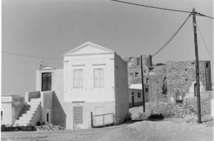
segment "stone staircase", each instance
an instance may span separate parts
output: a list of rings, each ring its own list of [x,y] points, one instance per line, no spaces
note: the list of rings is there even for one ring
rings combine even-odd
[[[31,101],[27,103],[23,109],[19,118],[19,119],[15,121],[15,124],[22,125],[29,125],[29,124],[33,125],[37,124],[35,122],[35,114],[38,114],[40,111],[40,102],[41,102],[40,98],[36,98],[38,99],[31,99]]]

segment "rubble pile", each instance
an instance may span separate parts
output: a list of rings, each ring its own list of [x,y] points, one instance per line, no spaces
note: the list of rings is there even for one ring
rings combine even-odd
[[[146,112],[144,113],[140,113],[139,116],[140,119],[148,119],[149,116],[154,115],[162,114],[164,118],[183,118],[188,115],[193,115],[193,116],[197,114],[195,110],[189,105],[177,105],[173,103],[159,102],[148,102],[146,105]]]
[[[50,123],[50,124],[38,126],[36,126],[37,131],[55,131],[64,130],[64,127],[63,127],[59,125],[54,125]]]

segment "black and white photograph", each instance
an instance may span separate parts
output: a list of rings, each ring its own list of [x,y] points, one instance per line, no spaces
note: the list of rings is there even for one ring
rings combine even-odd
[[[214,127],[213,129],[214,107],[213,35],[214,31],[213,26],[214,19],[213,6],[213,0],[1,0],[1,113],[1,141],[8,141],[213,141]]]

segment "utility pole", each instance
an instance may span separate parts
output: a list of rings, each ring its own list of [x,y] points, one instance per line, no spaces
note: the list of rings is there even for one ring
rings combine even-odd
[[[197,14],[195,10],[195,8],[193,8],[192,14],[193,18],[193,22],[194,38],[195,49],[196,65],[196,85],[197,89],[196,87],[197,95],[197,105],[198,119],[198,123],[202,123],[201,120],[201,109],[200,94],[200,82],[199,78],[200,80],[199,75],[199,63],[198,50],[197,35],[196,20],[196,14]]]
[[[144,85],[144,76],[143,72],[144,74],[143,69],[143,62],[142,55],[140,56],[141,60],[141,78],[142,82],[141,80],[142,86],[142,94],[143,108],[143,112],[145,112],[145,98]]]

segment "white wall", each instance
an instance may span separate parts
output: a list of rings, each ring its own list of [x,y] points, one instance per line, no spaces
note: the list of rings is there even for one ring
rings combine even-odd
[[[2,124],[14,124],[15,120],[17,120],[18,116],[20,113],[24,105],[23,97],[21,97],[17,95],[12,95],[14,96],[2,96],[1,107],[2,112],[3,110],[3,119]]]
[[[53,100],[53,91],[44,91],[46,92],[41,92],[41,98],[42,104],[41,102],[42,114],[42,121],[45,121],[46,114],[45,116],[46,113],[46,110],[50,110],[50,115],[51,117],[55,115],[52,115],[52,108],[53,102],[52,104]]]
[[[93,55],[73,56],[68,56],[64,57],[64,102],[80,101],[91,102],[113,101],[114,101],[114,55],[112,54],[96,54],[98,55]],[[104,68],[104,87],[102,88],[94,88],[94,68]],[[76,69],[83,69],[83,88],[73,88],[73,70]]]
[[[115,115],[116,121],[114,122],[118,123],[123,121],[125,117],[128,113],[129,106],[129,102],[128,97],[129,99],[128,92],[128,80],[127,65],[125,61],[119,56],[115,53],[115,95],[116,111]]]
[[[134,93],[134,101],[136,106],[142,105],[143,102],[141,101],[143,100],[142,95],[142,90],[140,89],[129,89],[129,103],[132,104],[132,93]],[[149,93],[147,92],[145,92],[145,102],[149,102]],[[138,97],[138,93],[140,93],[140,97]]]
[[[104,114],[102,113],[96,113],[96,107],[103,107],[103,112],[106,113],[115,113],[115,103],[113,102],[96,102],[78,103],[67,103],[69,102],[65,103],[66,119],[66,128],[69,129],[84,129],[91,128],[91,112],[95,115]],[[75,125],[73,119],[73,106],[82,106],[83,108],[83,124],[79,124]]]
[[[12,110],[12,103],[2,103],[1,105],[1,109],[3,112],[3,122],[2,120],[3,124],[12,124],[13,119],[12,118],[12,113],[13,115]]]

